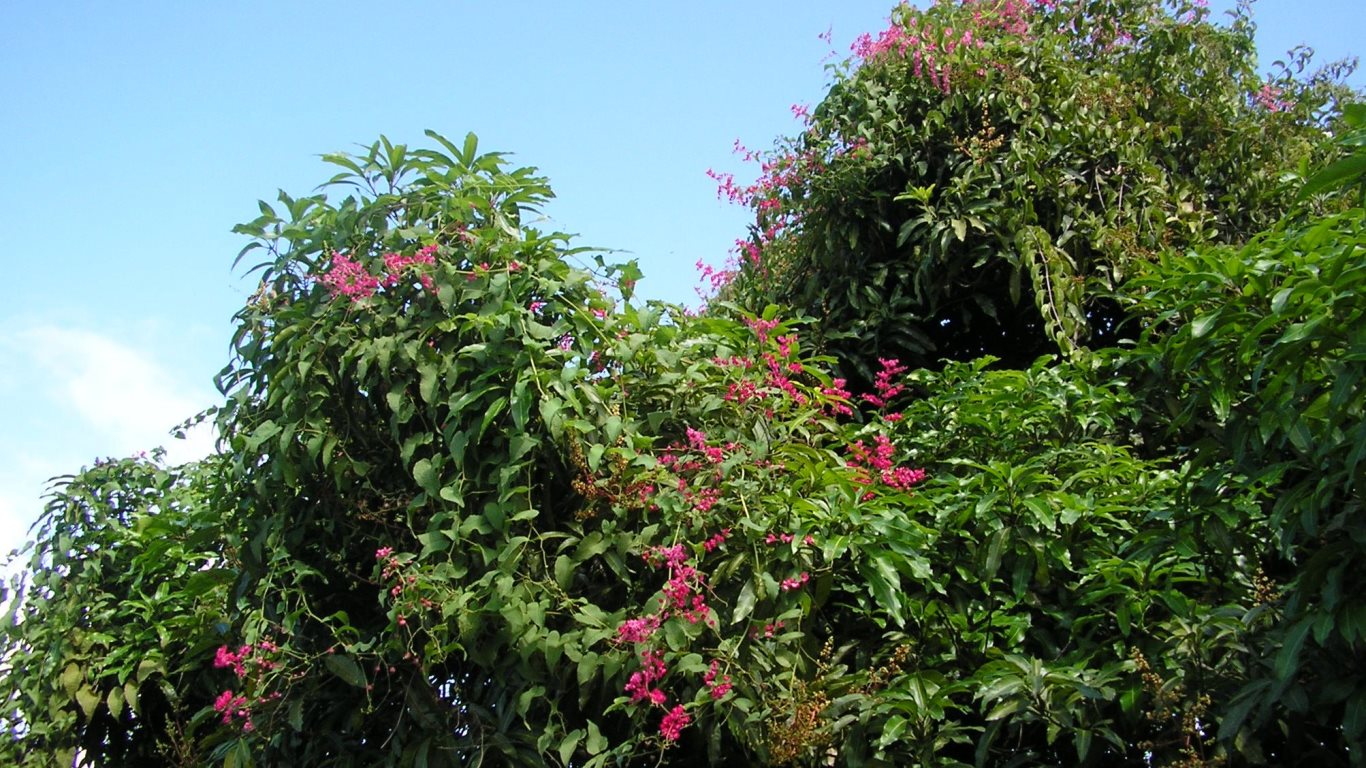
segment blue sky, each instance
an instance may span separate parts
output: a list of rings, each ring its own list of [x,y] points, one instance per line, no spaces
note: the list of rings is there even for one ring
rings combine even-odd
[[[97,456],[123,455],[164,443],[168,427],[217,400],[211,378],[227,360],[231,315],[252,290],[229,269],[244,240],[228,231],[280,188],[303,195],[329,174],[316,156],[387,135],[396,142],[420,143],[426,127],[456,138],[474,130],[485,148],[512,151],[518,162],[539,167],[558,191],[544,227],[579,233],[580,243],[624,250],[641,261],[646,277],[639,289],[646,297],[691,302],[697,259],[719,262],[744,227],[745,215],[718,202],[707,168],[734,168],[733,140],[760,148],[796,128],[789,107],[819,101],[827,81],[824,65],[832,48],[843,55],[856,34],[882,28],[891,0],[647,3],[585,2],[283,2],[157,3],[130,1],[116,4],[88,2],[6,3],[0,6],[0,142],[7,150],[0,206],[5,276],[0,312],[0,554],[19,543],[49,476],[77,469]],[[1255,8],[1264,65],[1298,42],[1315,46],[1322,61],[1349,55],[1366,35],[1362,0],[1264,0]],[[209,444],[204,439],[170,446],[173,457],[194,456]]]

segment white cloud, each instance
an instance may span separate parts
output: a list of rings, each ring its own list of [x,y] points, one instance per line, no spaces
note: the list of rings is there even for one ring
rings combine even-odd
[[[65,397],[63,401],[93,427],[111,436],[131,450],[134,444],[164,443],[168,429],[205,406],[150,356],[119,341],[90,331],[45,326],[23,330],[17,336],[17,341]]]
[[[172,438],[168,430],[218,400],[208,385],[195,386],[174,366],[172,353],[156,353],[103,333],[48,324],[0,330],[0,359],[6,375],[0,376],[0,559],[25,539],[28,527],[42,508],[41,497],[51,476],[74,472],[101,456],[125,456],[164,445],[170,464],[202,458],[213,450],[214,434],[208,423],[196,427],[185,441]]]

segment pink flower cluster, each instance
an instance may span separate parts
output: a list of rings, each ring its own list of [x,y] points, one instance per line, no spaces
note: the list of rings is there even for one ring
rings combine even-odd
[[[665,596],[658,613],[626,620],[618,627],[615,642],[620,645],[638,646],[641,669],[631,674],[624,689],[632,703],[663,707],[667,706],[668,696],[658,684],[668,673],[663,651],[648,647],[663,622],[674,617],[680,617],[692,623],[707,619],[709,609],[702,594],[704,576],[693,566],[684,543],[651,547],[641,556],[653,568],[668,568],[669,576],[662,590]],[[661,736],[668,742],[676,741],[692,719],[681,704],[665,714],[660,726]],[[713,699],[719,700],[729,692],[732,686],[729,675],[718,680],[718,664],[714,661],[702,679]],[[703,542],[705,552],[711,552],[722,546],[730,533],[730,529],[724,529]]]
[[[893,457],[896,450],[886,435],[879,435],[874,438],[875,445],[871,449],[860,440],[848,445],[848,466],[856,470],[855,482],[866,485],[873,485],[875,478],[890,488],[901,491],[909,491],[911,487],[923,481],[926,476],[925,470],[894,466]]]
[[[396,253],[387,253],[382,256],[386,272],[381,276],[373,275],[359,262],[342,253],[334,253],[329,267],[319,280],[330,292],[333,297],[346,296],[354,303],[373,296],[381,287],[394,287],[400,284],[404,273],[415,268],[419,271],[418,280],[426,291],[435,293],[433,278],[421,270],[421,266],[434,266],[437,245],[429,245],[408,256]]]
[[[678,474],[676,487],[686,502],[702,513],[708,513],[721,499],[721,490],[715,486],[695,488],[686,475],[711,467],[713,479],[719,480],[721,476],[720,465],[726,460],[728,455],[743,449],[735,441],[719,445],[709,444],[706,434],[693,428],[686,428],[686,444],[674,443],[664,450],[659,459],[661,466]]]
[[[683,705],[678,705],[665,715],[660,724],[660,734],[666,741],[675,742],[680,738],[681,731],[692,722]]]
[[[743,162],[759,164],[760,175],[754,183],[742,186],[736,183],[734,174],[707,169],[707,175],[717,183],[717,198],[762,212],[779,211],[782,207],[781,200],[783,195],[802,188],[812,171],[822,170],[823,165],[815,150],[808,150],[800,154],[782,153],[766,156],[746,148],[737,140],[735,144],[735,153],[741,155]]]
[[[769,532],[765,538],[765,543],[769,545],[783,544],[790,543],[795,540],[794,534],[788,533],[781,533],[777,534]],[[802,544],[806,546],[810,546],[815,544],[815,538],[808,533],[802,540]]]
[[[751,631],[751,637],[755,639],[762,637],[766,639],[772,639],[784,626],[784,621],[778,621],[766,624],[761,627],[755,626]]]
[[[964,6],[973,8],[972,19],[974,28],[980,31],[996,30],[1008,35],[1029,39],[1030,34],[1029,27],[1032,15],[1039,9],[1050,10],[1058,5],[1059,0],[981,0],[965,0]]]
[[[276,668],[278,664],[265,655],[279,651],[279,647],[266,639],[253,644],[243,645],[234,650],[225,645],[217,649],[213,665],[217,669],[231,669],[238,680],[245,680],[249,672],[260,675]],[[246,696],[235,694],[232,689],[225,689],[215,701],[214,710],[222,715],[222,724],[231,724],[236,720],[241,720],[242,731],[249,732],[253,730],[250,703]],[[262,702],[279,699],[282,695],[277,691],[261,699]]]
[[[804,571],[797,576],[785,579],[780,582],[780,586],[783,591],[790,591],[800,588],[809,582],[810,576],[808,572]]]
[[[984,48],[983,34],[993,32],[1026,39],[1030,37],[1030,24],[1035,10],[1054,8],[1059,0],[963,0],[963,8],[971,10],[971,22],[966,30],[958,31],[951,27],[936,28],[930,24],[921,24],[919,17],[908,14],[901,19],[894,16],[889,26],[875,37],[869,33],[859,36],[850,47],[854,57],[864,63],[893,56],[910,60],[914,77],[927,79],[932,86],[946,94],[951,92],[951,70],[948,59],[959,48]]]
[[[1295,104],[1284,97],[1284,90],[1267,82],[1253,96],[1253,102],[1270,112],[1275,113],[1290,110]]]
[[[925,77],[932,86],[946,94],[950,93],[950,70],[947,62],[941,62],[938,57],[951,55],[957,47],[976,44],[980,48],[983,42],[974,38],[972,30],[966,30],[958,37],[951,28],[939,32],[927,26],[918,30],[917,18],[911,17],[905,25],[894,21],[875,38],[865,33],[855,40],[851,48],[856,58],[866,62],[894,54],[902,58],[910,57],[913,74],[916,78]],[[1012,4],[1013,0],[1006,0],[1006,5]]]
[[[731,532],[731,528],[723,528],[722,530],[703,543],[703,547],[706,552],[710,553],[721,547],[729,536]]]
[[[668,577],[662,590],[667,598],[664,606],[665,618],[675,616],[683,618],[692,624],[707,619],[709,608],[701,591],[705,576],[691,564],[684,546],[680,543],[667,547],[653,547],[643,555],[644,560],[655,568],[668,567]]]
[[[251,732],[254,728],[251,718],[251,714],[246,697],[241,695],[235,695],[231,688],[223,691],[215,701],[214,710],[222,715],[222,724],[231,725],[235,719],[239,718],[243,721],[241,727],[244,732]]]
[[[842,378],[834,378],[831,386],[822,388],[820,393],[830,399],[825,405],[827,414],[833,416],[839,415],[848,416],[852,415],[852,409],[848,404],[852,394],[846,388],[847,381]]]
[[[686,478],[680,477],[677,482],[677,488],[686,502],[694,507],[698,512],[707,513],[720,501],[721,493],[719,488],[707,487],[694,491],[690,486]]]
[[[809,398],[789,377],[805,372],[803,364],[794,358],[798,351],[798,338],[796,334],[773,336],[773,332],[779,327],[781,321],[752,318],[745,320],[761,343],[777,349],[777,353],[766,351],[760,355],[768,374],[764,378],[746,376],[740,380],[729,383],[724,400],[739,404],[765,400],[771,395],[784,394],[795,404],[801,406],[809,403]],[[755,359],[747,357],[733,356],[729,358],[714,358],[712,362],[721,367],[748,371],[756,367]],[[834,407],[847,409],[847,405],[835,403]],[[773,413],[769,410],[765,413],[771,418]],[[827,389],[823,391],[830,395],[833,390]],[[836,382],[842,386],[843,380]]]
[[[877,394],[862,394],[862,399],[871,404],[880,408],[886,406],[891,400],[904,391],[904,385],[894,382],[894,378],[899,376],[907,371],[907,367],[894,358],[890,359],[880,358],[879,362],[881,368],[875,378],[874,385]]]
[[[329,290],[333,297],[344,295],[356,302],[373,295],[381,285],[380,279],[370,274],[363,265],[342,253],[335,253],[328,271],[323,274],[321,281]]]
[[[232,668],[235,674],[239,679],[245,676],[245,660],[250,654],[250,646],[243,646],[235,653],[226,646],[222,646],[217,649],[214,662],[214,668]]]
[[[761,318],[745,318],[746,324],[753,330],[758,340],[762,344],[767,343],[770,333],[778,327],[781,323],[777,319],[765,320]]]
[[[806,395],[800,392],[787,374],[794,374],[801,373],[803,369],[800,363],[794,361],[790,362],[784,362],[791,354],[791,347],[795,340],[796,336],[788,336],[779,338],[779,344],[783,357],[783,361],[771,353],[764,353],[762,356],[766,363],[769,371],[768,386],[779,390],[788,395],[791,400],[798,405],[805,405],[808,401]]]
[[[784,200],[791,198],[807,187],[811,178],[826,167],[818,150],[810,149],[798,153],[789,151],[766,156],[746,148],[737,139],[734,150],[746,163],[759,163],[759,177],[750,185],[737,184],[734,174],[707,169],[707,175],[717,183],[717,198],[755,210],[756,216],[753,238],[737,240],[731,256],[720,269],[698,260],[697,264],[703,282],[708,283],[713,292],[730,283],[742,267],[746,266],[765,274],[762,259],[763,250],[776,239],[780,233],[797,222],[797,214],[784,205]],[[793,111],[800,116],[807,113],[799,108]],[[708,296],[699,289],[698,294],[705,300]]]
[[[661,618],[659,614],[650,614],[652,615],[627,620],[618,628],[616,641],[620,644],[642,644],[648,642],[661,625]]]
[[[631,695],[631,703],[646,701],[656,706],[663,706],[667,700],[667,695],[654,684],[667,674],[667,668],[663,661],[662,652],[646,648],[640,654],[643,668],[631,675],[624,690]]]
[[[729,675],[721,675],[718,683],[719,663],[716,659],[711,661],[708,671],[703,676],[704,685],[707,687],[709,694],[713,700],[719,700],[729,693],[733,686]]]
[[[401,607],[407,612],[415,612],[419,609],[430,610],[436,607],[433,601],[427,597],[416,593],[418,579],[415,574],[404,574],[402,563],[391,547],[386,546],[376,550],[375,556],[381,565],[381,579],[390,584],[388,591],[390,597],[402,603]],[[407,626],[408,622],[406,616],[400,616],[396,622],[401,626]]]
[[[263,653],[274,653],[279,647],[268,641],[263,640],[254,645],[248,644],[240,646],[235,652],[227,646],[221,646],[217,649],[213,666],[217,668],[231,668],[236,676],[241,679],[246,676],[248,662],[252,663],[255,667],[263,671],[268,671],[273,669],[277,666],[275,662],[262,656]]]
[[[700,282],[709,286],[712,294],[732,282],[738,271],[738,263],[728,262],[725,267],[717,268],[699,259],[696,263],[696,267],[700,274]],[[698,295],[705,300],[709,295],[698,288]]]
[[[708,446],[706,434],[689,426],[685,431],[689,447],[705,456],[708,460],[718,464],[725,460],[725,450],[718,446]]]

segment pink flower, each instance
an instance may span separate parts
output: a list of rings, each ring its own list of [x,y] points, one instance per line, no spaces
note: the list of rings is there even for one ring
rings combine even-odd
[[[903,384],[893,383],[894,378],[905,372],[907,368],[896,359],[879,359],[881,369],[875,378],[874,386],[877,391],[877,395],[869,394],[862,395],[862,399],[878,407],[883,407],[892,399],[903,392],[905,388]]]
[[[215,702],[214,707],[215,711],[220,712],[228,712],[233,708],[234,694],[230,688],[222,692]]]
[[[766,343],[769,337],[769,333],[779,325],[779,320],[764,320],[756,318],[751,320],[747,319],[746,322],[755,333],[761,343]]]
[[[642,669],[632,674],[624,690],[631,695],[631,702],[636,703],[647,700],[656,705],[662,705],[665,700],[663,692],[652,686],[656,681],[662,679],[667,673],[667,669],[663,661],[661,652],[646,650],[641,653]]]
[[[251,647],[244,645],[235,653],[226,646],[222,646],[217,649],[214,662],[214,668],[231,668],[237,677],[242,678],[245,674],[245,662],[250,653]]]
[[[537,313],[546,306],[546,302],[537,300],[529,303],[528,310],[533,314]]]
[[[884,470],[881,474],[884,483],[894,488],[905,491],[924,480],[927,473],[922,469],[912,469],[904,467],[898,467],[891,470]]]
[[[677,705],[668,713],[664,717],[660,725],[660,735],[669,742],[676,742],[680,737],[681,731],[691,723],[691,718],[682,705]]]
[[[713,700],[721,700],[731,690],[732,684],[730,676],[726,675],[722,676],[721,681],[717,682],[719,662],[717,660],[713,660],[710,665],[708,671],[704,673],[703,680]]]
[[[718,548],[723,544],[730,533],[730,528],[725,528],[703,543],[704,551],[711,552]]]
[[[247,708],[247,701],[244,696],[236,695],[229,689],[222,692],[214,704],[214,710],[222,715],[222,723],[231,724],[234,716],[243,718],[245,722],[243,726],[244,730],[251,730],[250,714]]]
[[[721,496],[721,490],[716,488],[706,488],[694,493],[686,490],[684,494],[686,500],[693,504],[694,508],[703,513],[709,512],[719,501]]]
[[[686,435],[690,446],[697,450],[703,450],[706,446],[706,434],[689,426],[686,430]]]
[[[774,623],[766,624],[761,630],[756,626],[751,632],[751,636],[757,639],[761,635],[766,638],[773,638],[777,632],[783,628],[785,622],[778,621]]]
[[[687,560],[687,555],[682,544],[675,544],[668,547],[659,546],[650,548],[643,556],[644,560],[656,568],[663,564],[673,568],[680,567]]]
[[[235,654],[226,646],[220,646],[217,650],[214,662],[214,668],[224,668],[234,665],[238,660]]]
[[[345,295],[354,303],[373,295],[381,285],[380,279],[368,273],[363,265],[341,253],[334,253],[329,269],[320,277],[320,282],[328,288],[334,298],[339,295]]]
[[[1284,98],[1282,89],[1268,83],[1263,85],[1261,89],[1253,95],[1253,101],[1268,111],[1274,113],[1289,110],[1293,105],[1290,101]]]
[[[660,625],[660,618],[657,614],[651,616],[632,619],[625,621],[617,630],[617,642],[624,644],[628,643],[639,644],[648,642]]]

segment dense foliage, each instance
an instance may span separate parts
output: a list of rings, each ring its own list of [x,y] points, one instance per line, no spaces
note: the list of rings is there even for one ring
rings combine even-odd
[[[813,331],[853,374],[869,377],[876,357],[897,357],[915,367],[991,354],[1018,368],[1061,347],[1106,346],[1135,332],[1121,328],[1125,309],[1114,297],[1133,270],[1163,252],[1208,243],[1240,242],[1277,221],[1297,190],[1285,177],[1315,155],[1320,121],[1338,93],[1330,69],[1308,79],[1294,76],[1306,63],[1293,58],[1278,77],[1266,82],[1256,73],[1251,21],[1243,7],[1226,27],[1209,22],[1203,2],[1002,0],[897,7],[888,30],[860,39],[821,105],[801,113],[806,131],[767,153],[745,153],[762,171],[750,186],[718,173],[722,194],[756,210],[750,237],[741,244],[726,293],[749,305],[783,303],[817,319]]]
[[[430,149],[378,142],[361,155],[328,155],[341,196],[282,197],[244,226],[261,287],[238,315],[233,359],[221,374],[220,454],[173,469],[154,456],[100,463],[55,485],[0,632],[1,763],[20,765],[744,765],[1343,765],[1360,763],[1366,729],[1363,485],[1366,239],[1362,165],[1366,108],[1321,116],[1307,99],[1325,83],[1253,84],[1246,27],[1215,28],[1194,8],[1167,13],[1143,3],[1025,5],[1008,1],[897,11],[891,30],[863,42],[800,142],[852,141],[791,177],[782,153],[764,178],[789,180],[749,198],[760,218],[736,282],[700,316],[632,297],[636,266],[611,264],[527,223],[552,193],[536,172],[432,133]],[[981,113],[1034,138],[1019,150],[1051,187],[1000,163],[1008,139],[981,134],[981,164],[894,130],[937,124],[919,112],[867,111],[855,95],[891,85],[888,104],[931,104],[946,124]],[[1172,72],[1122,114],[1096,117],[1078,100],[1135,97],[1116,73],[1104,91],[1081,85],[1113,63],[1119,73]],[[1038,285],[1057,258],[1073,270],[1075,326],[1040,319],[1063,300]],[[971,87],[967,61],[1037,97],[1023,113]],[[819,274],[828,295],[802,313],[765,300]],[[835,288],[849,296],[903,295],[895,310],[853,302],[833,312]],[[1109,166],[1082,150],[1104,138],[1108,119],[1116,130]],[[1240,136],[1238,146],[1215,147],[1189,120]],[[1089,170],[1071,195],[1056,195],[1074,159]],[[1101,322],[1129,343],[1089,352]],[[1202,117],[1175,81],[1198,85],[1212,109]],[[911,201],[941,218],[894,220]],[[908,166],[936,166],[903,191]]]

